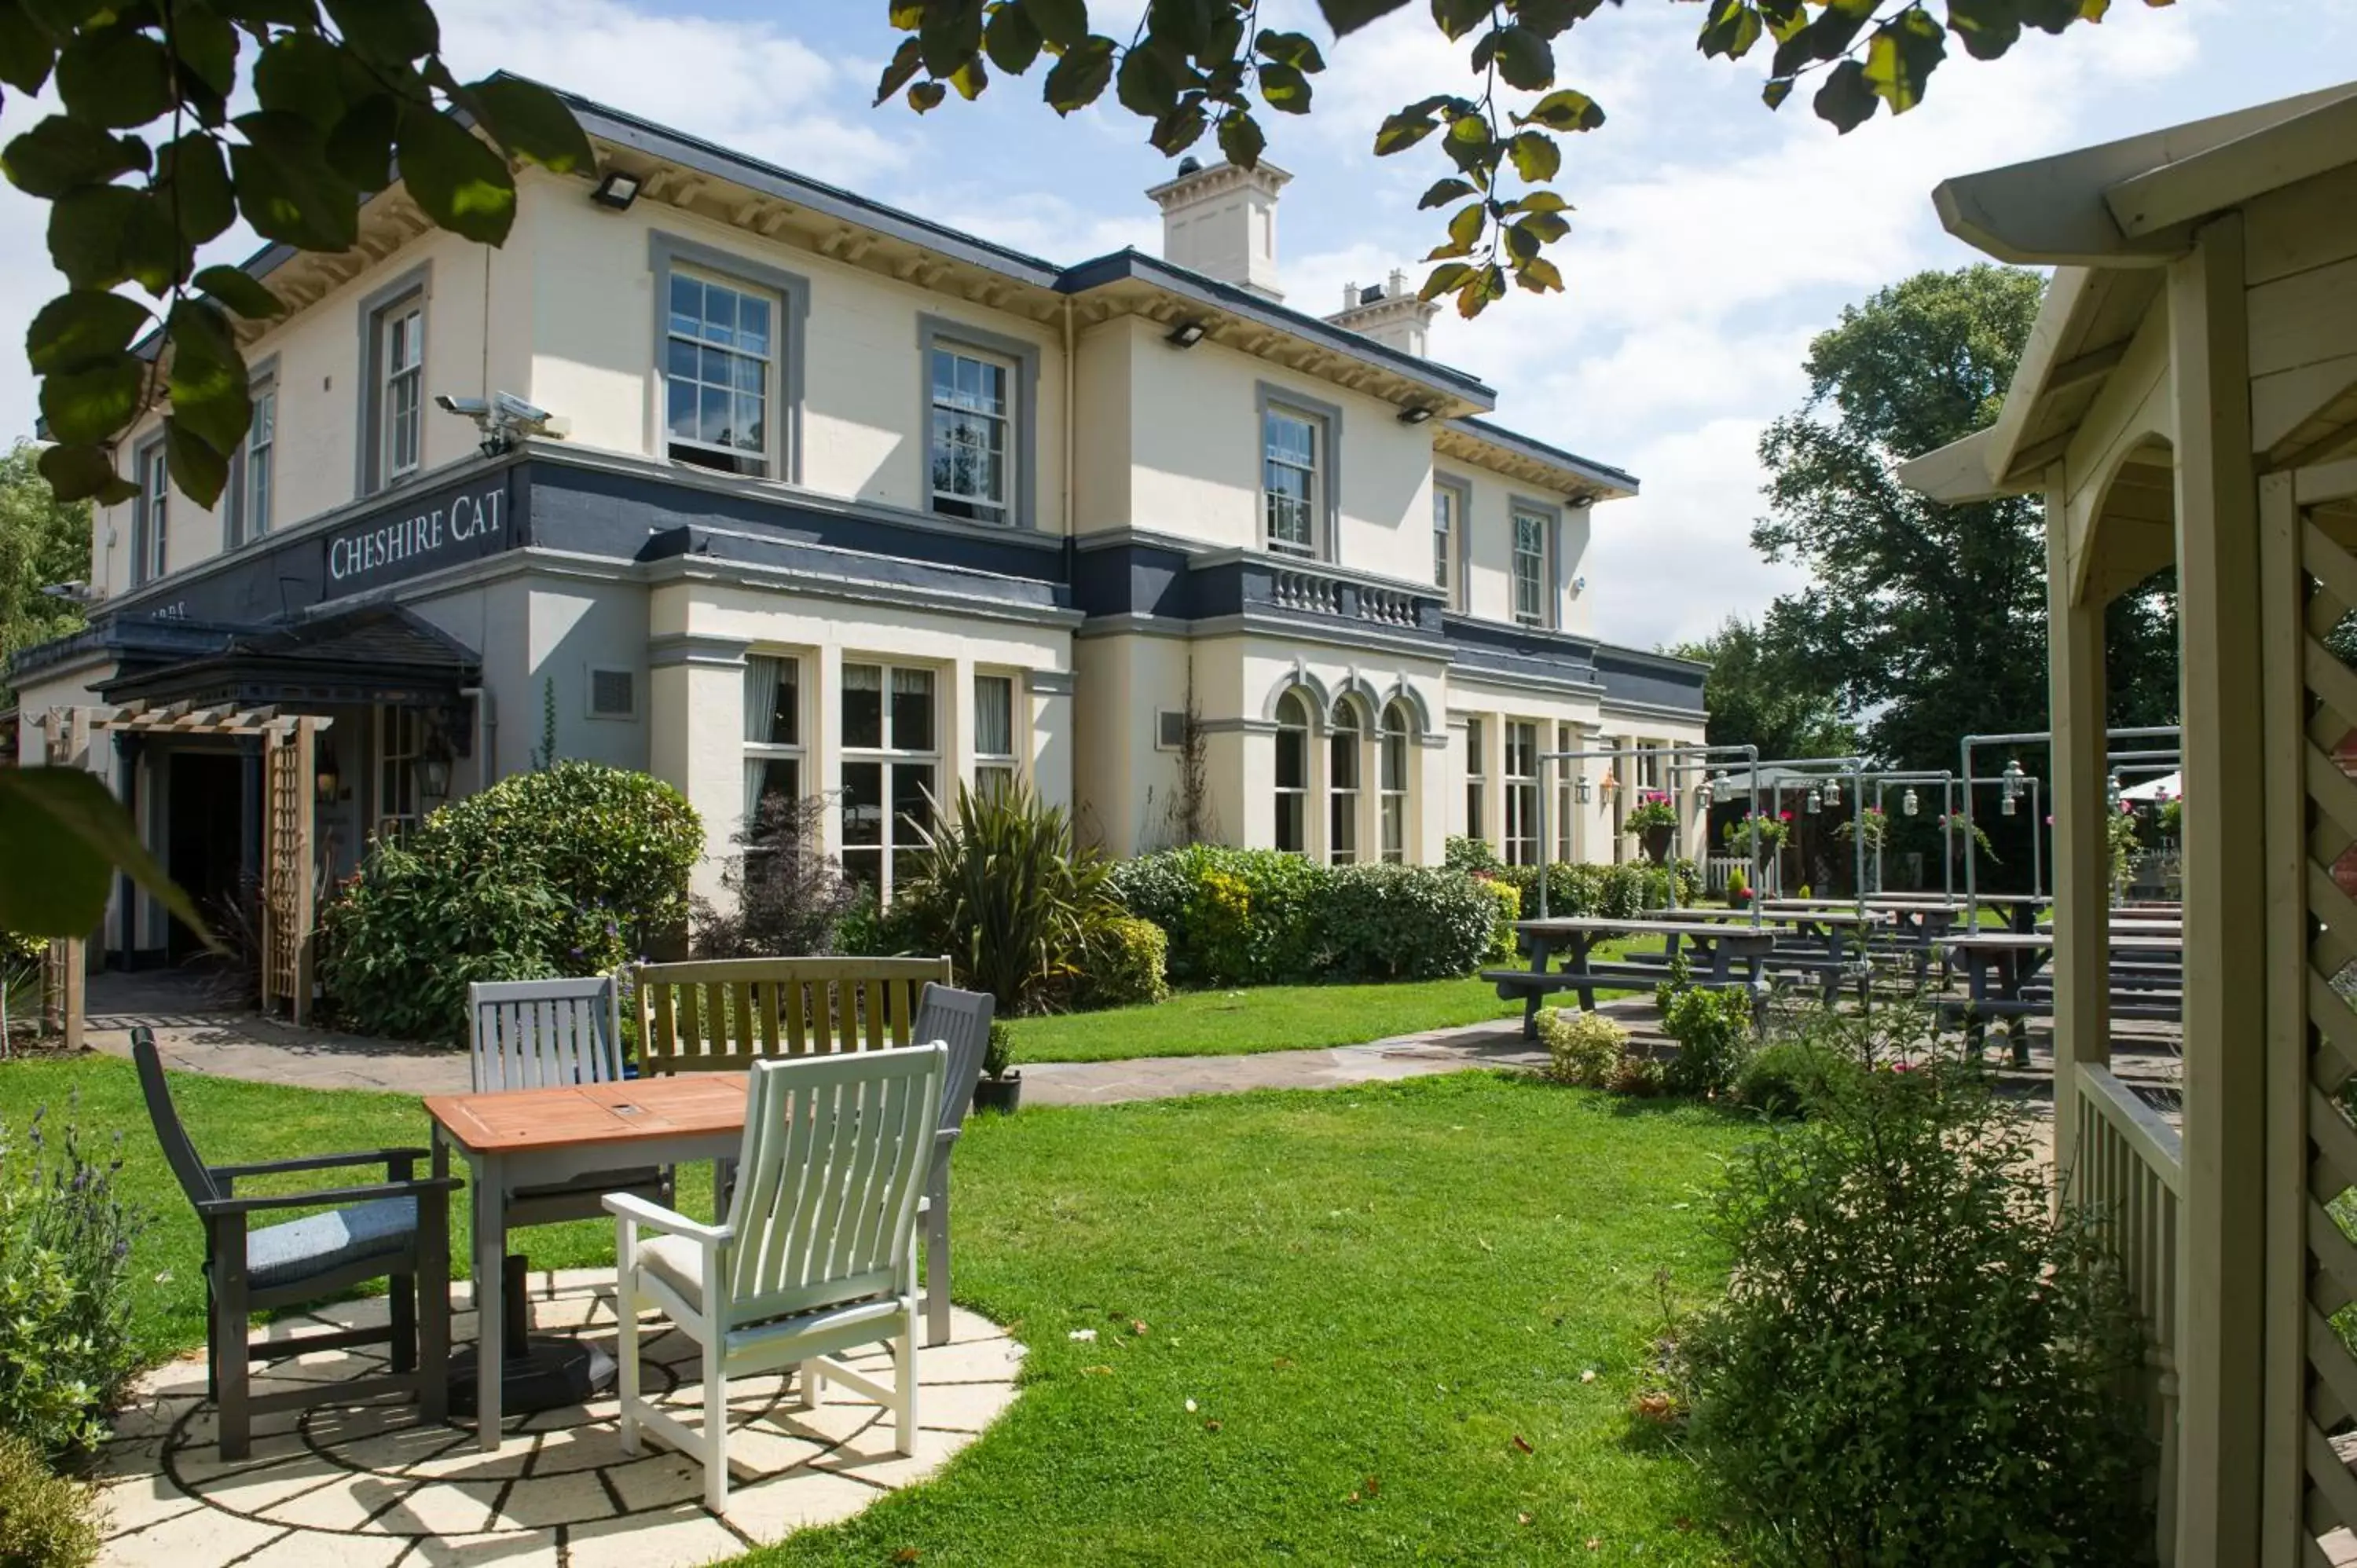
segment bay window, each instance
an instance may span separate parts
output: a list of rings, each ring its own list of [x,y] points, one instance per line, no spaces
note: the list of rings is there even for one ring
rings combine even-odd
[[[748,657],[744,695],[744,811],[748,826],[756,822],[762,801],[774,794],[794,802],[803,799],[804,743],[802,721],[801,661],[792,656],[757,655]]]

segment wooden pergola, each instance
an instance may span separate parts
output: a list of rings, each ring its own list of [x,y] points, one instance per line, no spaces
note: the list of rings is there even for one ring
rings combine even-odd
[[[298,1025],[307,1019],[311,989],[310,959],[317,889],[311,762],[319,736],[333,722],[325,716],[283,713],[274,706],[205,705],[188,701],[158,704],[137,700],[116,706],[59,706],[39,714],[38,722],[50,763],[93,770],[92,738],[102,732],[153,737],[226,737],[259,741],[262,750],[261,829],[262,1001],[265,1010],[283,1004]],[[51,972],[63,1015],[58,1021],[70,1046],[79,1046],[81,1028],[82,942],[52,945]],[[119,918],[132,921],[132,897],[126,881]],[[121,782],[126,807],[134,804],[129,777]]]
[[[2357,787],[2340,759],[2357,720],[2357,674],[2328,640],[2357,605],[2357,82],[2344,87],[1942,185],[1935,198],[1948,229],[2000,260],[2059,267],[1999,421],[1989,429],[1908,466],[1906,482],[1943,500],[2036,493],[2047,503],[2056,875],[2056,1161],[2064,1193],[2097,1211],[2146,1315],[2151,1354],[2161,1562],[2174,1565],[2357,1563],[2357,1227],[2342,1219],[2357,1186],[2357,1132],[2343,1098],[2357,1076],[2357,1011],[2341,992],[2357,961],[2357,906],[2332,874],[2357,840]],[[2104,607],[2160,568],[2178,570],[2184,790],[2184,1090],[2181,1137],[2109,1072]]]

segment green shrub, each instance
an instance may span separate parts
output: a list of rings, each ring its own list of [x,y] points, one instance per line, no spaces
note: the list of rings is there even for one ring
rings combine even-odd
[[[1232,986],[1310,979],[1317,972],[1318,895],[1331,872],[1297,854],[1197,844],[1142,856],[1115,865],[1108,881],[1113,894],[1130,913],[1161,927],[1169,940],[1168,970],[1174,981],[1200,985]]]
[[[49,1472],[38,1446],[18,1434],[0,1432],[0,1568],[84,1568],[95,1561],[102,1542],[98,1511],[91,1487]]]
[[[1441,868],[1372,863],[1334,868],[1324,882],[1313,914],[1320,959],[1315,977],[1378,980],[1423,980],[1465,975],[1479,967],[1494,945],[1498,903],[1472,876]]]
[[[1080,969],[1091,938],[1114,908],[1106,886],[1108,866],[1098,851],[1076,842],[1070,815],[1062,807],[1049,804],[1027,784],[977,792],[960,786],[953,802],[923,833],[893,911],[906,919],[917,950],[949,954],[963,983],[991,993],[1006,1015],[1039,1010],[1062,1001]]]
[[[373,840],[364,861],[323,912],[319,942],[318,975],[342,1019],[363,1033],[453,1042],[466,1037],[465,989],[471,982],[607,973],[683,929],[688,908],[688,874],[704,849],[702,822],[679,791],[651,777],[582,761],[560,761],[547,770],[517,774],[433,812],[404,838]]]
[[[1548,914],[1552,916],[1594,916],[1626,918],[1669,904],[1671,869],[1645,862],[1634,861],[1614,865],[1555,862],[1545,867]],[[1529,866],[1507,866],[1495,874],[1522,891],[1523,907],[1528,918],[1537,915],[1539,868]],[[1701,878],[1694,861],[1682,859],[1675,863],[1679,905],[1691,905],[1701,896]]]
[[[1504,865],[1494,849],[1486,839],[1462,835],[1450,835],[1445,840],[1443,864],[1446,868],[1474,874],[1495,874],[1504,870]]]
[[[1731,1092],[1737,1102],[1774,1119],[1810,1114],[1831,1095],[1842,1091],[1859,1069],[1851,1058],[1809,1038],[1773,1040],[1749,1054],[1736,1074]]]
[[[1669,1092],[1695,1096],[1715,1096],[1731,1090],[1749,1053],[1753,1031],[1753,1000],[1748,989],[1706,990],[1687,985],[1681,976],[1656,987],[1663,1033],[1679,1046],[1676,1057],[1664,1068],[1664,1080]]]
[[[1496,901],[1491,945],[1486,958],[1491,961],[1505,962],[1512,961],[1518,952],[1518,937],[1514,927],[1521,918],[1522,892],[1511,884],[1487,875],[1476,874],[1473,878],[1476,886]]]
[[[2138,1497],[2149,1449],[2134,1386],[2142,1353],[2132,1305],[2081,1220],[2051,1205],[2043,1171],[2016,1118],[1968,1066],[1938,1062],[1860,1070],[1808,1121],[1774,1126],[1729,1164],[1713,1221],[1733,1259],[1728,1293],[1685,1334],[1697,1451],[1736,1512],[1752,1561],[1772,1565],[1896,1564],[1969,1568],[1990,1563],[2110,1564],[2131,1559],[2151,1527]]]
[[[1658,1097],[1667,1092],[1663,1063],[1649,1056],[1633,1052],[1624,1055],[1615,1068],[1608,1086],[1614,1093],[1632,1098],[1643,1099]]]
[[[844,878],[838,861],[823,853],[821,835],[828,802],[823,796],[796,799],[779,791],[764,795],[751,819],[731,837],[736,852],[722,869],[721,881],[730,898],[726,909],[693,897],[695,955],[716,959],[827,954],[835,950],[835,940],[852,910],[863,903],[863,890]]]
[[[1557,1081],[1579,1087],[1602,1089],[1613,1086],[1628,1047],[1629,1032],[1609,1016],[1579,1009],[1543,1007],[1538,1015],[1539,1034],[1550,1055],[1549,1075]]]
[[[120,1158],[102,1165],[90,1158],[71,1121],[58,1129],[53,1152],[44,1113],[37,1112],[18,1142],[0,1126],[0,1433],[22,1438],[47,1456],[93,1447],[104,1434],[103,1419],[140,1365],[130,1334],[130,1252],[143,1220],[117,1197],[113,1184]]]
[[[1012,1028],[1007,1020],[995,1016],[987,1035],[982,1070],[985,1076],[995,1079],[1006,1078],[1012,1067]]]
[[[1101,1008],[1157,1003],[1168,997],[1169,988],[1166,973],[1168,940],[1160,927],[1136,917],[1117,914],[1102,918],[1088,940],[1085,968],[1073,990],[1076,1005]]]

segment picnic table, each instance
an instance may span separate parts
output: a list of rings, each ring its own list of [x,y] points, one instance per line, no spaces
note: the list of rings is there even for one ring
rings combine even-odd
[[[2051,988],[2039,983],[2050,962],[2055,940],[2050,933],[1979,932],[1944,939],[1942,947],[1964,961],[1967,973],[1967,998],[1942,1005],[1943,1019],[1962,1015],[1968,1041],[1976,1054],[1982,1047],[1986,1018],[2044,1015],[2051,1013]],[[2109,983],[2115,994],[2111,1010],[2113,1016],[2172,1021],[2181,1017],[2181,940],[2170,935],[2115,936],[2110,942]],[[2026,1042],[2016,1037],[2016,1062],[2026,1060]]]
[[[717,1071],[544,1088],[426,1097],[437,1172],[452,1150],[467,1161],[472,1177],[472,1261],[477,1300],[476,1416],[479,1448],[496,1452],[501,1438],[504,1316],[500,1298],[507,1247],[506,1206],[497,1196],[609,1170],[734,1158],[742,1145],[748,1079],[744,1072]]]
[[[1524,1000],[1524,1038],[1536,1038],[1538,1012],[1549,992],[1567,990],[1576,993],[1583,1009],[1593,1012],[1597,989],[1651,986],[1663,977],[1663,965],[1685,949],[1692,950],[1691,976],[1695,986],[1715,989],[1757,985],[1761,965],[1775,946],[1777,929],[1682,919],[1556,917],[1516,922],[1515,930],[1531,957],[1528,968],[1481,971],[1481,978],[1493,983],[1501,998]],[[1662,963],[1598,961],[1592,950],[1605,940],[1630,935],[1658,935],[1666,939]],[[1550,968],[1559,953],[1564,961],[1559,968]]]
[[[1800,972],[1814,977],[1829,1004],[1836,999],[1843,981],[1853,973],[1851,952],[1853,940],[1861,952],[1870,947],[1875,933],[1889,923],[1889,916],[1874,911],[1860,912],[1854,904],[1826,900],[1768,900],[1763,903],[1757,929],[1779,932],[1781,938],[1764,964],[1770,971]],[[1754,923],[1752,911],[1730,907],[1647,910],[1646,918]]]

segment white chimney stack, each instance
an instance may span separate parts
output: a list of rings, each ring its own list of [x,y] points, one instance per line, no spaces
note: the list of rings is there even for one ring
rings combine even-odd
[[[1279,191],[1291,178],[1289,173],[1265,160],[1251,171],[1225,162],[1205,167],[1191,156],[1181,160],[1176,178],[1149,189],[1146,194],[1161,207],[1164,218],[1163,259],[1222,282],[1240,285],[1274,302],[1283,298],[1277,281],[1275,212]]]
[[[1428,324],[1437,313],[1437,305],[1418,299],[1403,270],[1394,269],[1386,284],[1362,288],[1354,282],[1345,286],[1343,309],[1324,318],[1329,323],[1360,334],[1382,345],[1420,358],[1427,357]]]

